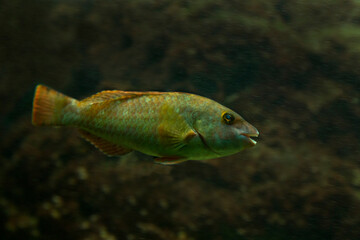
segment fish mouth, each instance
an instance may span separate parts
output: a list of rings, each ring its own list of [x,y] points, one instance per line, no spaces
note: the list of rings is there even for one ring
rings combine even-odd
[[[244,122],[246,123],[242,126],[240,134],[245,137],[247,142],[248,142],[249,146],[253,146],[256,145],[257,142],[251,138],[254,137],[258,137],[259,135],[259,131],[253,126],[247,122]]]
[[[241,133],[241,135],[245,136],[250,144],[253,146],[256,145],[257,142],[250,137],[258,137],[259,133],[257,130],[256,133]]]

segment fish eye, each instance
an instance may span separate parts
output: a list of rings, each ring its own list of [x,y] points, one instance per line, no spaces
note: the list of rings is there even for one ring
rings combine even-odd
[[[234,122],[235,118],[232,114],[226,112],[222,114],[222,118],[227,125],[230,125]]]

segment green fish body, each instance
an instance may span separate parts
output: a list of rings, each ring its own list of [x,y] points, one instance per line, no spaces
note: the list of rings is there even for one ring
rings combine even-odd
[[[138,92],[116,91],[103,91],[81,101],[73,99],[42,85],[37,85],[33,105],[33,125],[72,126],[78,128],[84,137],[105,153],[109,155],[122,155],[135,150],[149,155],[158,157],[156,161],[163,164],[173,164],[188,160],[200,160],[216,158],[236,153],[247,147],[255,146],[256,142],[249,137],[258,136],[258,131],[238,114],[216,102],[207,98],[192,94],[173,92]]]

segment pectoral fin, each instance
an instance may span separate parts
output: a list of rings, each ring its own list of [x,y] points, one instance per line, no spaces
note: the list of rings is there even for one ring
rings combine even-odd
[[[180,149],[186,145],[192,138],[196,136],[196,134],[194,131],[190,130],[186,133],[182,133],[179,129],[173,128],[170,127],[164,124],[165,125],[159,125],[158,130],[161,140],[165,146],[169,147],[173,149]]]
[[[197,136],[197,134],[189,125],[182,116],[178,113],[172,108],[166,105],[164,105],[161,112],[162,121],[158,128],[158,133],[161,141],[164,146],[177,150],[180,149],[190,142],[190,140]]]
[[[126,154],[132,151],[131,149],[124,148],[120,146],[110,142],[100,137],[94,135],[84,130],[79,130],[82,136],[88,141],[101,151],[107,155],[110,156],[117,156]]]

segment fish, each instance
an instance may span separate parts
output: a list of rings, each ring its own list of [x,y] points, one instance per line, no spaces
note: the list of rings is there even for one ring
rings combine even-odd
[[[119,156],[136,151],[155,157],[155,162],[160,164],[171,165],[190,160],[202,160],[218,158],[238,153],[242,150],[256,145],[256,141],[251,137],[258,137],[259,131],[236,112],[211,99],[190,93],[172,92],[107,90],[102,91],[82,100],[77,100],[39,83],[36,87],[33,101],[32,124],[36,126],[60,126],[77,128],[84,138],[108,156]]]

